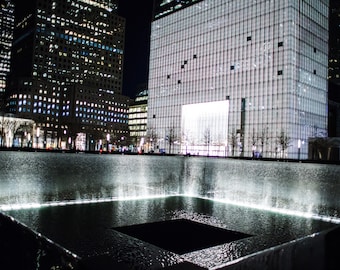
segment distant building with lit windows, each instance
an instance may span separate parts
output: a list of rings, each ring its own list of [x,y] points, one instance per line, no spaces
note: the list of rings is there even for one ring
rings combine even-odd
[[[218,156],[259,156],[275,158],[308,158],[308,137],[327,137],[327,91],[328,55],[328,22],[329,0],[314,1],[294,0],[281,1],[265,0],[258,1],[238,0],[218,0],[188,1],[155,0],[154,19],[152,23],[149,77],[148,118],[148,128],[154,129],[157,134],[159,150],[164,152]]]
[[[41,148],[77,148],[81,150],[94,150],[101,149],[103,143],[108,138],[127,136],[128,132],[128,104],[129,98],[122,95],[122,79],[124,50],[125,20],[117,15],[117,4],[115,0],[42,0],[24,1],[16,0],[15,5],[16,17],[12,55],[12,66],[8,88],[6,92],[7,100],[7,111],[20,117],[33,119],[36,123],[36,131],[39,126],[39,134],[34,134],[39,138],[33,146]]]
[[[140,151],[144,150],[145,152],[144,146],[147,142],[147,122],[148,100],[148,90],[141,90],[136,96],[135,100],[130,104],[129,109],[129,125],[130,137],[134,146],[136,146]]]
[[[340,28],[340,2],[336,0],[330,0],[329,25],[329,31],[330,35],[329,36],[329,71],[328,78],[332,83],[340,85]]]
[[[11,49],[13,37],[14,21],[14,7],[13,3],[9,0],[5,0],[0,3],[0,111],[4,111],[4,97],[6,86],[6,79],[8,74],[10,70],[10,65]]]
[[[182,9],[194,4],[198,2],[200,2],[203,0],[155,0],[154,3],[154,18],[157,19],[168,15]]]
[[[340,2],[337,0],[330,0],[329,37],[329,67],[328,74],[329,88],[329,92],[328,127],[328,132],[330,137],[340,137]]]

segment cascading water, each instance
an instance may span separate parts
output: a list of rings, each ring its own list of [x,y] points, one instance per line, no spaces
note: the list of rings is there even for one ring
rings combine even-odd
[[[181,195],[206,198],[243,206],[301,215],[327,218],[339,223],[340,217],[340,203],[338,199],[340,190],[340,166],[317,164],[251,161],[227,159],[184,157],[109,155],[61,154],[49,153],[2,152],[0,156],[1,165],[0,174],[0,210],[36,207],[40,205],[50,205],[98,202],[121,199]]]
[[[340,203],[337,199],[340,186],[340,167],[335,165],[312,164],[302,163],[270,162],[239,160],[209,159],[185,159],[186,173],[183,178],[182,187],[183,194],[210,198],[210,199],[242,206],[291,214],[324,219],[340,222],[339,215]]]

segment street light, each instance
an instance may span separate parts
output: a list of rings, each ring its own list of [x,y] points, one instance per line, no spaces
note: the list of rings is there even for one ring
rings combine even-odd
[[[70,137],[68,137],[68,142],[69,148],[71,151],[72,147],[72,138]]]
[[[107,141],[107,150],[109,153],[109,144],[110,138],[110,134],[108,133],[106,137]]]

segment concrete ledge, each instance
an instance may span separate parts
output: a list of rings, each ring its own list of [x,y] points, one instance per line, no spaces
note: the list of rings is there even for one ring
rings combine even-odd
[[[3,269],[29,270],[38,269],[79,269],[79,264],[80,258],[52,242],[43,236],[36,233],[17,221],[1,213],[0,214],[0,268]]]

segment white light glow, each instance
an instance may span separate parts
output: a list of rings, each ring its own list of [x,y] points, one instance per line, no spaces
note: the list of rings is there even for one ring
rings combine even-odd
[[[340,218],[333,217],[329,216],[320,215],[313,213],[298,211],[288,209],[269,207],[264,205],[260,205],[248,203],[234,201],[226,199],[218,199],[206,197],[194,196],[187,194],[183,194],[180,196],[193,197],[208,200],[216,202],[243,207],[248,208],[276,213],[278,213],[284,215],[295,216],[305,218],[318,220],[326,222],[332,222],[330,223],[340,224]]]
[[[11,204],[5,205],[7,204],[0,205],[0,211],[24,210],[29,209],[37,209],[45,207],[55,207],[75,205],[93,204],[109,202],[121,201],[144,200],[151,199],[168,198],[166,197],[177,196],[175,195],[152,195],[148,196],[141,196],[119,197],[104,198],[90,199],[82,199],[78,200],[60,201],[51,202],[37,203],[27,203],[15,204]]]
[[[182,140],[182,152],[198,153],[205,155],[213,154],[211,155],[224,156],[225,154],[225,142],[227,141],[228,129],[229,100],[225,100],[221,101],[182,105],[182,115],[181,132],[183,137]]]
[[[157,195],[141,196],[119,197],[104,198],[92,199],[86,199],[65,201],[61,201],[40,203],[26,203],[18,204],[0,205],[0,211],[24,210],[29,209],[37,209],[45,207],[55,207],[75,205],[95,204],[100,203],[120,201],[146,200],[151,199],[156,199],[167,198],[175,196],[180,196],[193,198],[197,198],[230,205],[270,212],[274,213],[278,213],[284,215],[294,216],[304,218],[311,219],[340,224],[340,218],[322,215],[320,215],[313,213],[298,211],[288,209],[269,207],[264,205],[260,205],[248,203],[234,201],[226,199],[220,199],[212,198],[201,196],[197,196],[190,194],[172,194],[170,195]]]
[[[90,5],[105,9],[110,12],[112,11],[112,8],[107,5],[106,5],[103,3],[98,3],[97,1],[89,0],[80,0],[80,1]]]

